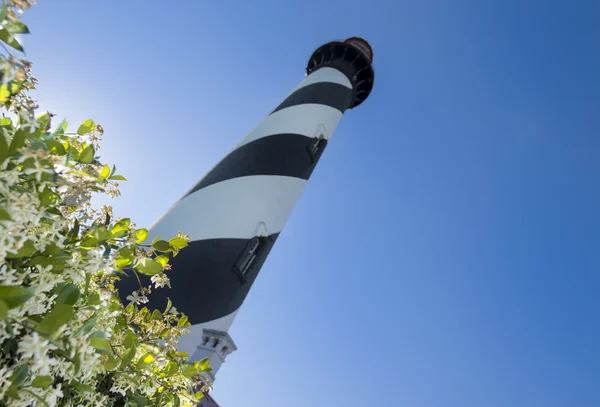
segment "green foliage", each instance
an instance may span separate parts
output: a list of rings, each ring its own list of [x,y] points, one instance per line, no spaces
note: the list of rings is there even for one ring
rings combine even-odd
[[[188,364],[188,355],[177,351],[178,340],[191,326],[186,316],[178,312],[169,300],[165,311],[151,310],[144,306],[152,289],[168,286],[169,260],[188,245],[188,238],[181,233],[167,241],[157,237],[147,245],[148,229],[139,228],[128,218],[114,219],[111,207],[92,208],[89,201],[94,193],[119,196],[117,181],[126,179],[116,173],[116,167],[102,164],[97,154],[103,129],[91,119],[84,121],[75,132],[68,132],[68,123],[64,118],[53,128],[53,115],[49,113],[36,114],[37,104],[27,95],[35,86],[28,61],[10,55],[0,57],[0,105],[4,109],[0,118],[0,346],[0,407],[37,405],[73,407],[80,405],[133,406],[190,406],[200,399],[208,384],[203,374],[211,370],[207,359]],[[24,51],[14,36],[29,33],[29,29],[16,17],[31,4],[30,0],[0,0],[0,41],[15,50]],[[138,273],[150,276],[154,287],[142,287],[127,297],[128,303],[123,305],[115,288],[118,279],[135,278]]]
[[[9,309],[17,307],[23,304],[33,297],[35,292],[34,288],[30,287],[18,286],[0,286],[0,298],[3,302]]]
[[[81,135],[85,135],[90,133],[95,127],[95,122],[91,119],[89,119],[85,121],[78,127],[77,134]]]

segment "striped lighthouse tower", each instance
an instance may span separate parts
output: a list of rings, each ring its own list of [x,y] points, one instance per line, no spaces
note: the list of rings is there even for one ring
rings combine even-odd
[[[211,380],[225,358],[237,348],[227,332],[298,199],[345,111],[362,103],[369,95],[373,86],[372,49],[366,41],[356,37],[341,41],[330,42],[318,48],[311,56],[306,69],[307,76],[282,103],[278,106],[202,179],[166,212],[151,228],[151,236],[172,237],[180,230],[190,236],[190,245],[172,259],[172,270],[168,273],[172,289],[165,288],[154,291],[150,297],[149,308],[163,309],[169,296],[177,308],[189,317],[191,332],[180,340],[180,350],[188,353],[192,361],[208,356],[213,368]],[[134,277],[120,281],[119,290],[123,299],[140,285]]]

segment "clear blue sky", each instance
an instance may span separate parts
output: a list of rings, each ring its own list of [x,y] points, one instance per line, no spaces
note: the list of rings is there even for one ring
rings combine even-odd
[[[24,19],[32,28],[24,43],[40,81],[38,97],[42,106],[76,123],[91,116],[106,128],[102,157],[129,178],[114,205],[118,215],[129,215],[140,225],[150,225],[301,81],[309,54],[325,41],[360,35],[374,47],[376,76],[374,92],[362,106],[347,113],[230,331],[240,349],[230,356],[219,373],[214,394],[223,407],[254,406],[566,407],[600,406],[600,51],[600,4],[596,1],[337,1],[87,1],[41,1]]]

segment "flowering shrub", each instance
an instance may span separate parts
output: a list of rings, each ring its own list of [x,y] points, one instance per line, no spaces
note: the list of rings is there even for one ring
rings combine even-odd
[[[37,85],[27,61],[9,54],[0,57],[0,102],[3,110],[0,122],[0,406],[128,406],[132,407],[193,405],[207,389],[202,373],[210,370],[207,359],[187,364],[188,354],[176,351],[178,338],[186,332],[189,321],[169,303],[165,310],[150,310],[143,306],[150,291],[170,284],[166,274],[170,258],[186,247],[188,238],[181,234],[169,240],[156,239],[145,244],[149,232],[127,219],[113,219],[110,206],[95,210],[90,205],[91,193],[119,194],[117,181],[124,180],[114,169],[101,163],[96,155],[103,129],[91,119],[82,123],[75,132],[69,132],[65,119],[54,125],[54,117],[51,113],[35,114],[37,106],[27,93]],[[17,20],[21,11],[29,7],[31,0],[3,0],[0,12],[0,40],[7,51],[11,48],[22,51],[14,35],[28,33],[27,27]],[[129,304],[121,304],[114,285],[118,278],[136,278],[138,273],[152,276],[153,287],[142,287],[128,297]]]

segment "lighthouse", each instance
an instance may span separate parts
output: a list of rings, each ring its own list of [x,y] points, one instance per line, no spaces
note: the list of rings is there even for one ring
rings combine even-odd
[[[208,357],[213,369],[209,374],[212,379],[227,356],[237,348],[228,331],[235,317],[321,157],[345,111],[363,103],[371,92],[374,82],[373,53],[369,44],[361,38],[354,37],[346,40],[329,42],[316,49],[308,61],[305,79],[268,115],[150,228],[150,236],[171,237],[182,231],[190,237],[189,245],[171,260],[172,270],[168,273],[172,289],[165,288],[154,291],[149,298],[148,308],[164,309],[169,296],[178,310],[186,314],[191,324],[190,333],[180,339],[180,350],[186,352],[192,361]],[[128,294],[140,287],[136,278],[125,278],[117,285],[123,302]],[[151,283],[145,278],[144,285]]]

